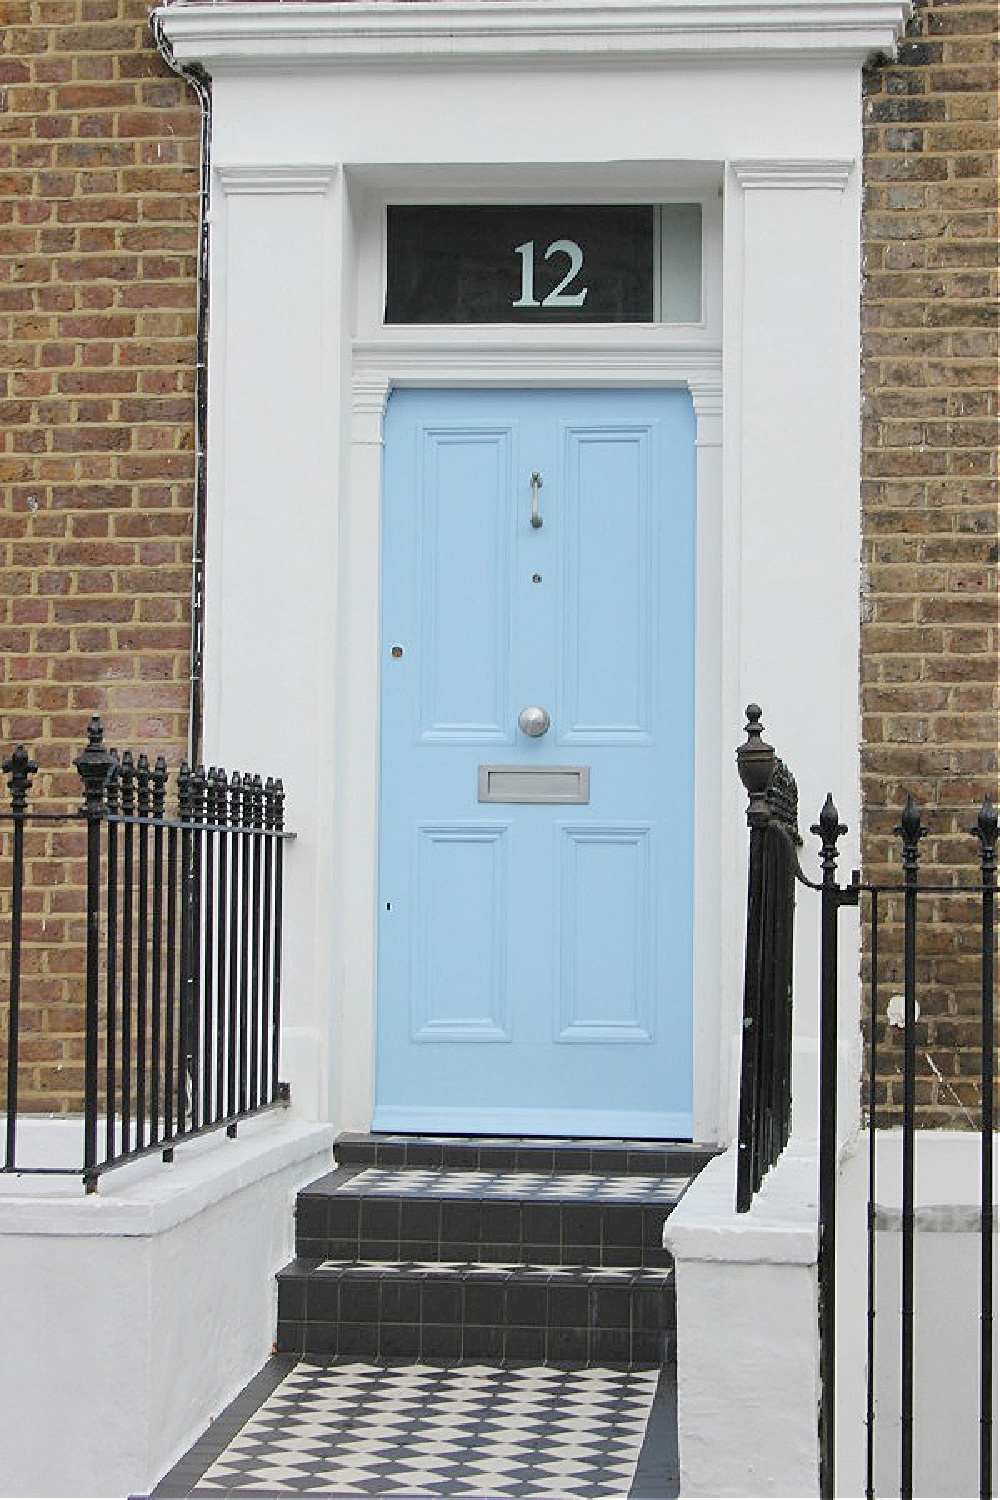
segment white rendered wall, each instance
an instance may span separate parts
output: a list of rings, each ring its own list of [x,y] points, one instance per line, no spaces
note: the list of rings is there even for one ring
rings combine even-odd
[[[682,1496],[800,1497],[819,1494],[817,1417],[819,1394],[817,1279],[817,1175],[814,1155],[783,1155],[747,1214],[735,1213],[735,1147],[705,1168],[667,1221],[664,1242],[676,1258],[678,1426]]]
[[[979,1223],[980,1139],[974,1132],[920,1131],[915,1142],[914,1355],[913,1494],[926,1497],[979,1495],[980,1241]],[[868,1140],[861,1136],[844,1157],[838,1182],[838,1482],[842,1494],[862,1494],[865,1488]],[[875,1397],[876,1401],[875,1492],[881,1494],[899,1493],[901,1242],[898,1214],[901,1197],[901,1135],[896,1130],[877,1133],[876,1199],[879,1209],[876,1256]],[[993,1399],[994,1442],[993,1493],[998,1493],[998,1383],[994,1374]],[[994,1310],[1000,1302],[997,1281],[997,1221],[993,1229]],[[994,1136],[994,1182],[1000,1181],[1000,1137]]]
[[[291,1257],[294,1195],[298,1188],[330,1168],[333,1130],[270,1119],[241,1125],[239,1139],[209,1138],[180,1148],[170,1167],[155,1161],[118,1169],[102,1180],[100,1193],[85,1197],[79,1180],[5,1178],[0,1193],[0,1314],[5,1339],[0,1370],[0,1494],[12,1496],[113,1496],[148,1491],[264,1364],[271,1350],[276,1324],[275,1272]]]
[[[647,7],[472,5],[417,4],[173,6],[161,12],[180,59],[199,59],[213,73],[213,201],[206,642],[206,751],[215,761],[288,766],[289,821],[300,833],[288,900],[285,1075],[297,1110],[357,1129],[370,1125],[375,991],[380,414],[392,384],[690,384],[699,418],[698,698],[696,732],[695,1135],[725,1141],[733,1132],[745,897],[744,802],[732,759],[749,699],[763,704],[767,733],[798,775],[806,827],[831,788],[851,829],[843,862],[850,867],[858,826],[859,332],[860,63],[871,46],[889,46],[906,7],[864,4],[810,10],[806,25],[762,43],[755,28],[785,26],[777,11],[737,2],[717,49],[710,5],[692,23],[698,39],[673,40],[671,7],[648,32],[629,30]],[[367,229],[386,201],[656,201],[694,183],[721,189],[725,249],[704,328],[383,330],[378,324],[381,243]],[[815,1133],[815,929],[801,910],[795,1131]],[[857,1034],[857,994],[845,986],[843,1032],[850,1052]]]

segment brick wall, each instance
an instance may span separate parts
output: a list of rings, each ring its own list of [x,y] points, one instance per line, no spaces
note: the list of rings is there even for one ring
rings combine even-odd
[[[0,745],[28,744],[40,766],[39,791],[59,798],[80,796],[72,759],[82,749],[89,714],[103,715],[109,743],[162,752],[176,769],[186,742],[189,663],[199,110],[185,84],[167,69],[150,43],[145,0],[2,0],[0,44],[0,457],[3,624],[0,636]],[[77,829],[30,832],[20,1090],[22,1104],[50,1108],[75,1103],[82,1072],[80,953],[83,895]],[[0,900],[6,900],[8,866],[0,869]]]
[[[864,859],[869,879],[900,877],[892,831],[908,792],[929,812],[921,859],[935,877],[975,879],[975,843],[965,835],[986,792],[996,795],[998,731],[997,265],[998,256],[997,175],[998,7],[975,0],[931,0],[919,7],[897,61],[866,71],[863,350],[863,508],[865,577],[862,610]],[[936,902],[920,947],[921,1007],[918,1098],[925,1122],[960,1124],[978,1120],[977,1060],[979,981],[973,902]],[[883,1062],[880,1098],[891,1109],[900,1103],[898,1032],[881,1027]],[[897,953],[882,963],[883,1000],[898,988],[902,965]]]
[[[198,109],[186,86],[167,70],[150,43],[145,0],[0,0],[0,330],[3,619],[0,661],[0,745],[28,742],[40,763],[42,791],[77,796],[72,762],[91,712],[103,714],[110,742],[162,752],[176,768],[186,737],[192,489]],[[932,0],[920,7],[898,62],[867,70],[865,97],[864,507],[866,588],[863,658],[865,861],[869,876],[890,874],[890,833],[907,790],[935,812],[923,857],[938,868],[966,868],[968,846],[957,837],[997,771],[997,8],[974,0]],[[33,836],[30,950],[26,955],[24,1100],[51,1107],[73,1101],[79,1076],[79,990],[71,976],[82,908],[81,866],[64,830]],[[934,985],[923,1041],[945,1083],[928,1071],[920,1084],[927,1117],[951,1121],[976,1102],[967,1079],[977,979],[959,949],[969,930],[961,925],[934,933],[922,961]],[[895,1061],[888,1059],[882,1095],[895,1099]]]

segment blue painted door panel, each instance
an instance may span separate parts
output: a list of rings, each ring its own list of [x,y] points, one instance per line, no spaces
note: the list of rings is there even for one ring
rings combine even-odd
[[[692,920],[695,458],[693,409],[687,392],[403,391],[392,394],[386,415],[382,546],[381,801],[376,1129],[597,1135],[690,1136],[692,1113]],[[590,800],[586,803],[480,803],[478,770],[485,765],[590,767]],[[518,713],[527,705],[546,708],[552,725],[533,739],[518,729]],[[532,527],[532,472],[540,474],[540,528]]]

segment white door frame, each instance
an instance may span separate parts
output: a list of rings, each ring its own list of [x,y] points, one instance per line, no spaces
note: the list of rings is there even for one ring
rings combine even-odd
[[[225,765],[270,767],[289,781],[289,817],[300,835],[288,862],[283,1070],[298,1110],[354,1130],[368,1127],[372,1083],[378,698],[378,535],[381,412],[391,384],[689,384],[698,414],[699,470],[695,1008],[705,1027],[696,1055],[696,1134],[730,1138],[740,1002],[745,861],[743,802],[732,759],[744,703],[761,701],[767,729],[799,775],[805,825],[831,785],[845,789],[840,811],[852,828],[844,864],[855,858],[859,806],[858,620],[861,65],[872,52],[894,47],[909,0],[621,0],[371,0],[253,3],[167,5],[158,14],[180,62],[200,62],[213,77],[213,124],[208,535],[206,565],[206,754]],[[537,341],[529,330],[459,329],[442,336],[376,327],[382,269],[369,226],[380,202],[415,201],[645,201],[681,196],[691,183],[722,185],[717,324],[673,339],[657,328],[572,329]],[[811,960],[797,975],[795,1130],[815,1130],[816,978]],[[857,1045],[858,996],[855,967],[844,961],[842,1029],[849,1048]]]

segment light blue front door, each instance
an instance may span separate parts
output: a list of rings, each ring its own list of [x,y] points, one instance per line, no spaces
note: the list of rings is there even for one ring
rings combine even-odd
[[[692,920],[695,460],[693,408],[687,392],[396,391],[386,415],[382,541],[381,796],[376,1129],[688,1138],[692,1120]]]

